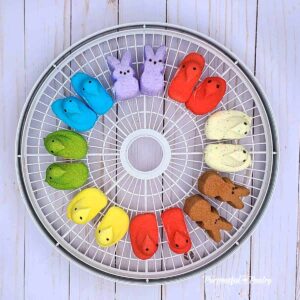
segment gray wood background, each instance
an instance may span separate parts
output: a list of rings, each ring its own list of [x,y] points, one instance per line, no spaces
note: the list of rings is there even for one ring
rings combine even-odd
[[[299,221],[298,194],[299,172],[299,139],[300,101],[299,97],[300,75],[300,10],[300,1],[294,0],[135,0],[59,0],[55,1],[43,0],[0,0],[0,191],[0,299],[191,299],[300,299],[299,258]],[[272,106],[279,130],[280,144],[280,169],[276,188],[269,208],[254,234],[231,256],[220,264],[204,274],[195,276],[188,280],[161,286],[148,287],[132,286],[108,281],[87,272],[70,263],[53,248],[40,233],[25,210],[16,181],[14,162],[14,142],[19,113],[32,86],[46,66],[68,46],[89,34],[109,26],[136,21],[151,21],[168,22],[185,26],[206,34],[223,44],[237,54],[255,74],[265,90]]]

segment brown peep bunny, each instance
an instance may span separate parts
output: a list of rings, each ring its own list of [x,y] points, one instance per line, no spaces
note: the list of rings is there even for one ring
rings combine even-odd
[[[183,209],[185,213],[203,229],[204,229],[211,238],[216,242],[221,242],[221,235],[220,230],[230,231],[233,227],[231,223],[230,223],[225,219],[219,215],[217,210],[209,204],[209,202],[204,199],[199,195],[195,195],[186,199]]]
[[[198,186],[199,192],[210,197],[217,198],[218,200],[226,202],[233,207],[239,209],[243,209],[244,205],[241,198],[250,194],[250,190],[245,187],[236,184],[226,177],[221,177],[217,172],[213,171],[208,171],[201,175],[198,181]]]

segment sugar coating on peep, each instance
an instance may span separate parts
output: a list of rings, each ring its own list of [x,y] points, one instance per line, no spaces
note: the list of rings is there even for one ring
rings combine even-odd
[[[53,113],[63,122],[67,125],[74,129],[78,131],[87,131],[91,129],[94,125],[97,120],[97,116],[94,111],[93,111],[84,103],[78,99],[74,97],[66,97],[68,98],[59,99],[53,102],[51,106]]]
[[[106,90],[97,79],[88,75],[84,73],[79,72],[72,76],[71,80],[72,86],[78,95],[83,98],[92,110],[99,115],[103,115],[110,110],[114,103],[112,98]]]
[[[46,173],[46,182],[52,187],[56,189],[63,190],[70,190],[78,188],[84,185],[88,178],[88,169],[86,165],[81,162],[77,163],[54,163],[48,166]]]
[[[163,92],[164,88],[164,78],[163,74],[166,55],[166,47],[164,46],[159,47],[155,53],[152,46],[146,45],[144,49],[144,56],[145,60],[143,68],[143,72],[140,81],[140,85],[141,93],[147,95],[154,96],[158,95]]]
[[[80,134],[73,131],[67,130],[59,130],[54,132],[47,135],[44,139],[44,145],[47,151],[52,155],[61,157],[69,159],[81,159],[85,157],[87,153],[88,148],[87,141]]]
[[[131,65],[132,62],[130,50],[127,50],[123,55],[120,61],[114,56],[107,56],[107,62],[111,70],[112,74],[112,78],[114,82],[113,89],[114,95],[117,101],[121,101],[137,97],[139,94],[139,84],[135,74],[134,70]]]

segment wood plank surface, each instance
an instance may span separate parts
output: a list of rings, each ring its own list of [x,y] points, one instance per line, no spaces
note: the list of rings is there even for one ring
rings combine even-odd
[[[96,1],[98,0],[87,1],[73,0],[72,3],[71,14],[72,18],[71,35],[71,43],[74,43],[88,35],[107,27],[117,25],[118,19],[118,5],[117,1]],[[94,274],[92,274],[81,268],[73,264],[70,264],[70,299],[114,299],[115,295],[115,289],[116,283],[104,279]]]
[[[244,2],[230,1],[204,1],[200,3],[199,1],[168,1],[168,22],[192,28],[210,36],[227,47],[245,62],[253,71],[255,56],[255,45],[256,1],[248,1],[246,6]],[[168,299],[173,299],[175,294],[175,299],[182,299],[185,292],[192,297],[195,289],[205,299],[228,299],[232,297],[235,299],[248,299],[249,285],[242,282],[239,284],[231,285],[225,282],[222,278],[229,278],[233,277],[240,278],[248,277],[250,266],[250,242],[246,241],[236,253],[214,268],[206,272],[204,276],[195,276],[192,284],[192,279],[188,279],[189,283],[184,282],[177,284],[177,290],[182,291],[177,293],[171,293],[175,285],[166,286],[166,295],[169,295]],[[194,287],[192,290],[190,284]]]
[[[298,57],[300,50],[300,0],[251,0],[247,1],[227,0],[156,0],[152,1],[140,0],[85,0],[44,1],[38,0],[8,1],[0,0],[0,153],[2,160],[0,167],[0,299],[109,299],[256,299],[300,299],[300,291],[299,221],[299,138],[300,104],[297,91],[300,80],[300,61]],[[134,286],[106,280],[70,263],[54,249],[41,234],[25,210],[16,181],[14,162],[14,139],[20,111],[31,88],[46,66],[69,45],[96,31],[113,25],[138,21],[150,21],[167,22],[188,27],[208,35],[233,51],[256,75],[268,97],[279,129],[280,145],[280,169],[276,188],[266,213],[253,235],[231,256],[204,274],[191,277],[186,280],[164,285],[148,286]],[[239,282],[232,284],[231,279]]]
[[[54,3],[51,1],[26,2],[24,11],[25,21],[25,72],[26,80],[25,87],[27,95],[35,82],[50,62],[66,48],[70,45],[70,2],[67,0]],[[26,213],[25,230],[25,270],[24,299],[40,299],[42,294],[44,299],[67,299],[69,295],[69,262],[57,252],[57,250],[42,236],[30,217]]]
[[[165,22],[166,16],[166,1],[156,0],[151,1],[143,0],[139,1],[129,0],[119,0],[119,24],[142,21],[144,22],[148,21]],[[161,299],[161,287],[158,285],[151,287],[137,286],[133,286],[117,283],[116,288],[116,299],[133,299],[137,297],[141,297],[144,299]]]
[[[16,180],[14,158],[14,137],[16,132],[19,114],[24,102],[25,94],[24,49],[24,4],[20,2],[14,4],[0,1],[0,107],[1,115],[0,138],[0,151],[2,159],[0,166],[0,191],[1,195],[0,200],[0,271],[0,299],[22,299],[24,294],[24,263],[25,259],[24,242],[25,229],[24,226],[24,214],[28,219],[28,215],[20,198],[20,192]],[[14,22],[17,18],[19,22]]]
[[[255,51],[256,15],[256,0],[244,2],[234,0],[225,2],[211,1],[207,20],[208,24],[203,31],[208,34],[213,38],[230,49],[254,72]],[[250,242],[249,240],[244,243],[241,246],[233,255],[205,274],[205,283],[206,299],[248,299],[250,284],[240,279],[248,278],[250,271]],[[229,284],[231,278],[238,280],[237,284]]]
[[[298,100],[297,88],[300,78],[299,46],[300,36],[299,20],[300,10],[300,1],[272,1],[272,5],[267,1],[259,1],[258,13],[256,64],[256,75],[265,91],[272,107],[279,131],[280,151],[280,167],[278,177],[278,182],[268,209],[252,238],[251,257],[251,271],[253,278],[264,278],[271,279],[271,284],[252,284],[250,296],[254,299],[300,299],[295,295],[296,264],[297,236],[298,185],[299,181],[299,126],[300,118],[299,114],[300,104]]]

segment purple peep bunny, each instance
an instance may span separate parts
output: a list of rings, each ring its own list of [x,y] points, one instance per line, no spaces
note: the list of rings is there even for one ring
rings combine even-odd
[[[164,79],[163,74],[164,66],[166,55],[166,47],[164,46],[159,47],[155,54],[151,46],[147,45],[144,48],[145,61],[143,74],[141,76],[140,80],[140,84],[141,92],[147,95],[154,96],[160,94],[164,89]]]
[[[107,59],[108,64],[112,71],[112,76],[114,83],[113,90],[116,100],[126,100],[135,97],[139,95],[139,85],[138,81],[135,76],[134,70],[131,66],[131,54],[128,49],[123,55],[120,61],[113,56],[108,56]]]

